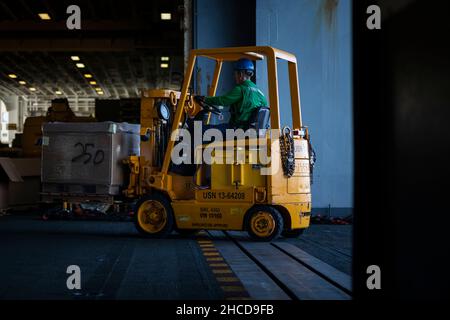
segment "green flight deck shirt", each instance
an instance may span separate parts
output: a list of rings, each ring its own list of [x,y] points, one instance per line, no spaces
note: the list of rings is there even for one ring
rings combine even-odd
[[[251,80],[245,80],[243,83],[236,86],[226,94],[222,96],[209,97],[205,97],[205,101],[207,104],[224,106],[230,106],[230,111],[231,115],[230,124],[233,127],[241,128],[245,126],[249,120],[253,110],[260,107],[268,107],[267,101],[264,95]]]

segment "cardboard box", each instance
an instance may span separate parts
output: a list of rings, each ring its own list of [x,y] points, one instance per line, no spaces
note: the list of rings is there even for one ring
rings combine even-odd
[[[11,208],[34,206],[38,204],[40,200],[40,191],[41,187],[40,180],[40,172],[41,162],[40,158],[10,158],[0,157],[0,210],[4,210]]]

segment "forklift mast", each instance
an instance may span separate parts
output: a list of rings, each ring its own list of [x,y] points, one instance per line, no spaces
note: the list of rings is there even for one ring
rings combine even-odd
[[[189,86],[191,82],[194,68],[197,57],[205,57],[214,60],[216,64],[213,78],[209,93],[211,96],[215,95],[219,80],[223,62],[230,61],[235,61],[242,58],[247,58],[253,60],[260,60],[267,59],[268,80],[271,129],[280,129],[279,108],[279,94],[277,68],[277,59],[288,61],[289,84],[291,101],[293,125],[293,129],[301,129],[302,125],[300,99],[299,86],[297,67],[297,60],[295,56],[287,52],[268,46],[256,46],[254,47],[237,47],[210,49],[195,49],[191,51],[180,97],[172,125],[171,133],[178,129],[182,118],[186,101],[189,94]],[[171,159],[171,155],[174,145],[174,141],[169,141],[165,154],[164,160],[161,171],[163,175],[167,174]]]

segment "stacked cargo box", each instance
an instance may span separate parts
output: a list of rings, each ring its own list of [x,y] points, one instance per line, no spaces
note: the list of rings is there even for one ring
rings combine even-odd
[[[111,196],[120,195],[122,190],[126,185],[127,176],[126,167],[123,162],[128,156],[140,154],[140,125],[124,123],[107,122],[91,123],[69,123],[56,122],[43,124],[42,155],[42,193],[55,195],[62,194],[78,196],[89,195],[106,195]]]

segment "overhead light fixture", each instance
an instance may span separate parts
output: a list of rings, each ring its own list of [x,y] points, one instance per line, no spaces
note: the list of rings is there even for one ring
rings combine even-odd
[[[22,80],[18,82],[20,83],[18,84],[25,85],[26,83],[26,82]]]
[[[74,61],[79,61],[80,60],[79,56],[71,56],[71,60]]]
[[[169,64],[167,63],[161,63],[160,66],[162,68],[168,68],[169,66]]]
[[[171,20],[171,13],[161,13],[161,20]]]
[[[32,91],[36,91],[36,88],[32,87],[30,87],[29,90]]]
[[[55,94],[60,95],[63,93],[60,91],[55,91]]]
[[[98,87],[94,89],[97,91],[102,91],[102,88]]]
[[[13,74],[8,74],[8,78],[9,77],[13,79],[17,78],[17,75]]]
[[[76,66],[79,68],[85,68],[85,65],[82,63],[76,63]]]
[[[97,94],[102,95],[105,93],[102,91],[97,91]]]
[[[51,20],[51,18],[49,14],[47,13],[38,13],[38,17],[39,16],[41,20]]]
[[[84,74],[84,77],[87,78],[92,78],[92,75],[87,73],[88,74]]]
[[[161,59],[161,61],[169,61],[169,57],[167,56],[162,56]]]
[[[92,85],[96,85],[98,83],[95,81],[90,81],[89,83]]]

